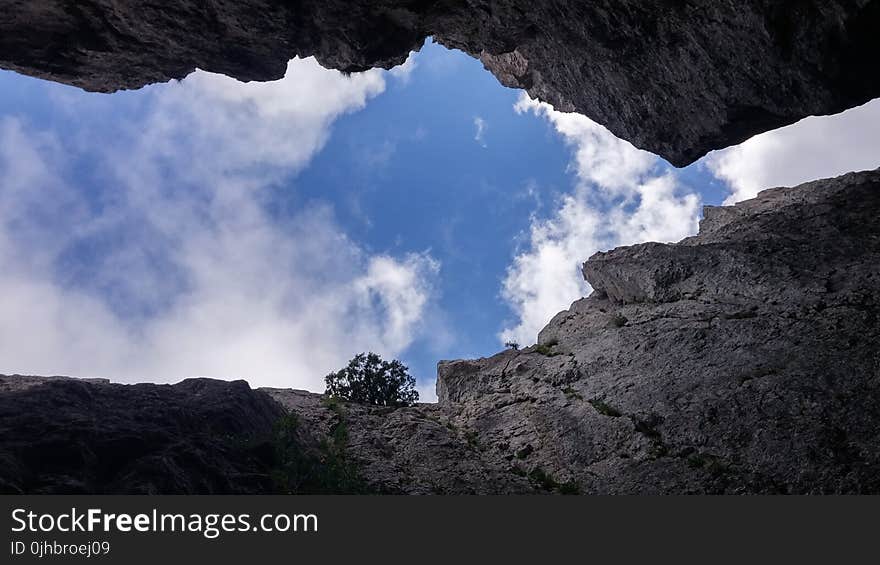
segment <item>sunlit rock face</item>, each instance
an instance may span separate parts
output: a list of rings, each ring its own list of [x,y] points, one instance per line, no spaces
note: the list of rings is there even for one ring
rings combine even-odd
[[[539,345],[474,361],[454,361],[440,364],[438,386],[439,401],[458,426],[474,431],[486,452],[506,453],[513,467],[554,477],[554,485],[576,484],[583,493],[811,493],[880,491],[880,441],[875,432],[880,420],[880,267],[880,170],[761,192],[758,197],[731,207],[708,208],[698,235],[670,245],[647,243],[598,253],[584,264],[584,274],[596,291],[556,316],[539,335]]]
[[[557,315],[540,334],[538,345],[481,359],[440,362],[438,369],[438,405],[392,408],[333,401],[315,393],[279,389],[250,390],[246,384],[198,379],[170,387],[0,376],[0,492],[331,492],[412,493],[880,493],[880,240],[880,174],[879,170],[770,190],[735,206],[707,208],[699,234],[675,244],[640,244],[593,255],[584,266],[585,276],[596,291]]]
[[[743,2],[608,0],[591,2],[518,0],[428,3],[409,0],[363,0],[350,2],[246,0],[143,2],[131,0],[37,0],[30,2],[0,1],[0,67],[97,91],[110,91],[183,77],[198,68],[248,80],[271,80],[283,77],[288,59],[314,55],[325,66],[350,71],[398,65],[428,37],[476,56],[507,86],[522,88],[562,110],[580,112],[609,128],[616,135],[682,166],[710,151],[740,142],[757,133],[785,125],[809,115],[836,113],[880,96],[880,75],[873,70],[880,53],[880,2],[873,0],[751,0]]]

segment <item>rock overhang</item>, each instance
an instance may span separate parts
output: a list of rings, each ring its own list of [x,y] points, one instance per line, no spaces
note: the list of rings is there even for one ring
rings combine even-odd
[[[279,0],[219,0],[208,5],[192,0],[173,0],[157,5],[129,0],[37,0],[25,3],[0,0],[6,16],[0,19],[0,67],[101,92],[142,87],[147,84],[182,78],[197,68],[246,80],[273,80],[283,77],[289,58],[314,56],[325,66],[349,72],[399,64],[428,37],[477,57],[507,86],[520,88],[563,111],[576,111],[607,127],[613,133],[682,167],[712,150],[736,144],[758,133],[787,125],[807,116],[833,114],[880,96],[880,77],[873,68],[880,55],[880,0],[751,0],[735,3],[605,0],[587,3],[568,0],[486,0],[442,3],[405,0],[307,1],[293,4]]]

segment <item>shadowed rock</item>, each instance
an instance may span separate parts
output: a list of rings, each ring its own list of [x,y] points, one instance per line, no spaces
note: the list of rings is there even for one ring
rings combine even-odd
[[[272,491],[271,475],[273,427],[284,411],[264,393],[253,391],[244,381],[228,382],[206,379],[189,379],[173,386],[148,384],[128,385],[110,384],[106,381],[12,376],[0,379],[0,492],[74,494],[80,493],[187,494],[233,493],[256,493]]]
[[[836,113],[880,96],[880,74],[874,71],[880,52],[880,0],[750,0],[738,2],[711,2],[707,0],[601,0],[582,3],[570,0],[478,0],[467,2],[427,2],[414,0],[324,1],[236,0],[147,2],[131,0],[0,0],[0,67],[105,93],[183,77],[198,68],[246,80],[271,80],[283,77],[289,58],[314,56],[325,66],[349,72],[398,64],[428,36],[477,57],[507,86],[521,88],[561,110],[581,112],[635,145],[660,155],[680,167],[712,150],[740,142],[757,133],[789,124],[805,116]]]

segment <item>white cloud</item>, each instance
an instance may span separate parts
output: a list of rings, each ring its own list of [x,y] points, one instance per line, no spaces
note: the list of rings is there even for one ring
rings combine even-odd
[[[589,287],[578,273],[579,266],[590,253],[601,246],[601,215],[582,199],[572,195],[565,195],[562,200],[561,206],[554,216],[544,221],[532,220],[529,248],[515,257],[503,281],[502,296],[511,305],[518,317],[517,325],[504,330],[499,338],[504,342],[512,341],[523,345],[533,343],[539,330],[558,312],[569,305],[573,300],[589,293]]]
[[[640,150],[614,136],[603,127],[579,114],[556,112],[550,105],[534,101],[523,94],[515,106],[517,113],[531,112],[546,118],[574,151],[572,166],[577,177],[577,184],[572,193],[563,196],[555,213],[547,219],[533,218],[526,248],[515,257],[503,280],[502,295],[517,315],[516,324],[502,331],[499,337],[502,342],[533,343],[538,333],[554,315],[591,291],[580,272],[581,263],[596,251],[644,241],[675,241],[696,231],[700,208],[700,196],[683,190],[674,177],[656,156]]]
[[[411,51],[406,61],[402,64],[392,68],[389,72],[390,75],[405,85],[409,83],[411,77],[413,72],[418,66],[418,52]]]
[[[398,351],[404,349],[412,340],[412,328],[418,324],[428,302],[428,294],[425,281],[433,279],[439,270],[439,263],[427,255],[409,255],[403,262],[388,256],[374,256],[370,260],[365,273],[353,282],[360,304],[364,310],[370,310],[374,301],[378,302],[382,316],[381,324],[375,321],[364,328],[365,331],[375,331],[374,327],[381,327],[382,333],[377,337],[390,348]]]
[[[436,392],[436,380],[432,380],[431,382],[417,385],[416,389],[419,395],[419,403],[438,403],[438,398]]]
[[[124,381],[172,381],[193,375],[247,379],[253,384],[323,390],[323,376],[363,349],[395,357],[420,335],[435,293],[432,284],[440,265],[425,253],[395,257],[369,253],[347,238],[327,206],[313,205],[280,216],[269,204],[283,199],[281,181],[303,168],[326,141],[335,118],[358,109],[384,90],[384,76],[379,70],[348,76],[321,68],[312,60],[293,60],[284,80],[273,83],[239,83],[225,77],[199,72],[181,82],[152,88],[143,93],[146,110],[138,117],[113,129],[113,144],[84,120],[80,129],[64,137],[37,131],[14,117],[0,121],[0,296],[0,357],[4,372],[105,376]],[[84,150],[103,182],[93,185],[71,171]]]
[[[648,241],[663,242],[673,242],[697,232],[702,200],[698,194],[686,191],[680,187],[674,173],[666,172],[659,176],[644,177],[634,189],[630,197],[638,201],[634,208],[622,204],[614,207],[607,213],[612,246],[616,246]]]
[[[568,144],[574,149],[574,159],[572,165],[581,181],[595,186],[612,195],[627,194],[638,181],[652,170],[657,164],[657,157],[647,152],[637,149],[628,142],[617,138],[602,126],[580,114],[556,112],[551,105],[533,100],[523,92],[514,107],[517,113],[532,112],[547,119]]]
[[[873,169],[880,165],[880,99],[834,116],[808,117],[793,125],[758,135],[737,146],[711,153],[704,161],[711,172],[730,186],[731,193],[724,204],[730,204],[753,197],[761,190],[778,186],[792,186],[815,179],[838,176],[851,171]]]
[[[485,134],[488,127],[486,120],[478,116],[474,118],[474,124],[475,130],[474,139],[479,145],[483,147],[487,147],[485,139]]]
[[[201,182],[210,178],[228,179],[255,184],[265,183],[279,174],[288,174],[301,169],[326,142],[332,122],[341,114],[362,109],[368,100],[384,91],[385,83],[382,72],[375,70],[348,76],[322,68],[312,59],[294,59],[289,64],[286,78],[280,81],[241,83],[221,75],[202,72],[194,73],[177,86],[159,89],[154,93],[155,107],[146,124],[136,124],[144,129],[140,134],[140,149],[153,159],[138,160],[148,166],[158,158],[176,167],[176,171]]]
[[[696,232],[700,201],[698,194],[684,192],[673,170],[655,156],[611,135],[605,128],[578,114],[555,112],[551,106],[531,100],[523,94],[515,106],[516,112],[532,112],[547,119],[573,150],[572,167],[579,180],[574,192],[563,197],[556,212],[548,219],[533,219],[527,249],[515,257],[503,283],[502,294],[517,314],[517,324],[502,331],[501,339],[529,343],[553,315],[591,290],[580,275],[579,265],[595,251],[645,241],[675,241]],[[727,184],[731,192],[725,204],[753,197],[764,188],[795,185],[819,178],[836,176],[850,171],[876,168],[880,163],[880,99],[837,115],[807,118],[793,125],[756,136],[738,146],[711,153],[697,167],[704,167]]]

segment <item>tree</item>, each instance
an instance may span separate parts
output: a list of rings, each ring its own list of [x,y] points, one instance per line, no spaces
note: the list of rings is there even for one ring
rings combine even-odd
[[[356,402],[384,406],[412,406],[420,397],[415,389],[415,378],[409,374],[407,367],[397,360],[385,361],[377,354],[371,352],[357,354],[345,368],[325,376],[326,395]]]

